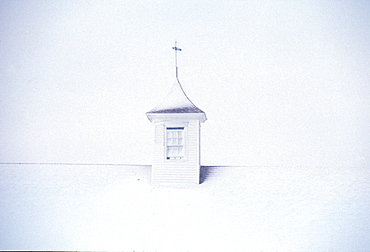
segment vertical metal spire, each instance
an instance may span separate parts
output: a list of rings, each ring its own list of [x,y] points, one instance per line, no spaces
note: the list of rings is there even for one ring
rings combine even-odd
[[[183,49],[178,48],[177,45],[177,41],[175,41],[175,47],[173,47],[171,48],[175,50],[175,61],[176,73],[176,77],[178,80],[178,72],[177,57],[177,51],[181,51]]]

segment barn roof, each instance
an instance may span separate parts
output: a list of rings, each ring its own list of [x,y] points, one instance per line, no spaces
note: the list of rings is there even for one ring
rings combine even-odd
[[[157,114],[166,113],[204,113],[204,112],[192,103],[185,93],[178,79],[177,78],[170,90],[170,91],[164,99],[160,104],[149,111],[146,113],[153,113]]]

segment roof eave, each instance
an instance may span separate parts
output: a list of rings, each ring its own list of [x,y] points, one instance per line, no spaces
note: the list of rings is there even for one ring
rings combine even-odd
[[[200,123],[204,123],[207,119],[206,115],[204,112],[198,113],[163,113],[147,112],[146,115],[149,120],[153,123],[159,122],[162,121],[180,121],[195,120],[199,120]]]

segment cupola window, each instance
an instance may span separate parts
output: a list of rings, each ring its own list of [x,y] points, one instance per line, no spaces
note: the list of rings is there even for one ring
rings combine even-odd
[[[169,159],[184,159],[184,127],[167,127],[166,130],[166,158]]]

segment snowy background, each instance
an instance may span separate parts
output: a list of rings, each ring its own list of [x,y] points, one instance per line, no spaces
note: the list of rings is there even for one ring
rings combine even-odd
[[[351,1],[174,1],[159,0],[119,1],[25,1],[0,1],[0,249],[160,250],[225,251],[234,249],[254,251],[365,251],[370,249],[370,184],[370,70],[370,2],[365,0]],[[204,181],[201,185],[188,188],[154,187],[149,184],[153,136],[153,128],[144,114],[160,102],[175,80],[174,53],[172,49],[175,39],[182,50],[179,54],[179,77],[184,90],[192,101],[207,114],[208,120],[202,126],[202,160]],[[85,165],[53,165],[45,163],[72,163]],[[89,165],[85,164],[126,164],[122,165]]]
[[[2,198],[0,202],[0,249],[65,250],[187,251],[370,251],[370,220],[369,216],[370,202],[370,172],[369,168],[296,167],[203,167],[203,184],[191,187],[155,187],[150,185],[150,166],[38,165],[0,165],[2,176],[0,191]]]
[[[47,162],[151,164],[153,130],[144,113],[155,106],[168,91],[175,79],[174,52],[171,48],[176,40],[183,51],[179,53],[179,77],[185,91],[191,100],[206,113],[209,120],[202,127],[202,163],[206,165],[270,165],[361,166],[369,164],[370,156],[369,138],[370,80],[370,2],[366,0],[349,1],[209,1],[105,1],[0,1],[0,162]]]

